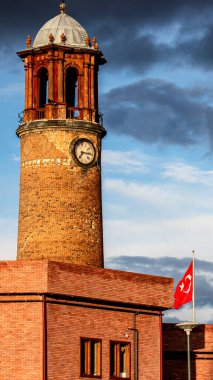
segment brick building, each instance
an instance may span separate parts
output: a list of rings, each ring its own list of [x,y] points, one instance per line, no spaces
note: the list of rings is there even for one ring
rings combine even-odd
[[[17,53],[23,61],[26,73],[25,90],[25,107],[17,132],[21,147],[19,221],[17,262],[0,262],[0,318],[1,322],[0,380],[75,380],[82,378],[161,380],[162,376],[162,312],[172,306],[173,279],[103,269],[103,242],[101,188],[101,140],[106,133],[98,107],[98,67],[106,63],[95,37],[91,41],[83,27],[66,13],[66,6],[64,2],[60,6],[60,14],[49,21],[40,29],[33,43],[28,35],[26,49]]]
[[[26,73],[25,90],[25,107],[17,132],[21,147],[19,221],[17,261],[12,262],[0,262],[0,338],[0,380],[77,380],[81,378],[163,380],[163,350],[162,317],[163,311],[173,306],[173,279],[104,269],[101,188],[101,141],[106,133],[98,107],[98,69],[106,62],[95,37],[91,41],[83,27],[66,13],[66,6],[64,2],[60,6],[60,14],[49,21],[40,29],[34,41],[28,35],[26,49],[17,53],[23,61]],[[170,344],[171,330],[164,326],[165,379],[170,379],[169,353],[175,350]]]
[[[163,324],[163,346],[164,358],[163,362],[164,374],[164,380],[180,380],[187,379],[187,364],[186,341],[186,333],[182,330],[181,330],[173,324]],[[191,380],[213,380],[213,325],[200,325],[195,328],[191,334]]]
[[[134,379],[162,379],[162,310],[171,306],[172,290],[172,279],[142,275],[86,266],[55,262],[49,260],[37,261],[27,261],[19,260],[14,262],[1,262],[0,267],[1,279],[0,283],[1,291],[1,344],[0,348],[1,356],[0,379],[5,380],[41,380],[46,379],[50,380],[90,378],[115,379],[121,378]]]

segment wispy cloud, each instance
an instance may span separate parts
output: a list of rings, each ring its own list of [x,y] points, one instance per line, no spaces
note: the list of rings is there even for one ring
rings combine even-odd
[[[13,161],[18,162],[20,161],[20,156],[18,156],[15,154],[14,153],[11,157],[12,162]]]
[[[187,164],[183,162],[174,162],[174,163],[167,165],[166,165],[165,169],[162,173],[162,177],[175,180],[179,182],[194,184],[196,184],[213,185],[213,170],[202,170],[197,167],[190,165]]]
[[[8,219],[1,217],[0,218],[0,240],[1,244],[0,255],[0,260],[13,260],[16,258],[17,246],[17,220],[15,219]]]
[[[158,185],[145,184],[145,185],[140,184],[133,181],[127,181],[120,179],[106,179],[104,182],[104,186],[106,190],[111,190],[123,196],[128,197],[132,199],[136,199],[142,202],[148,202],[154,204],[162,204],[162,202],[166,203],[170,200],[176,201],[180,199],[180,195],[173,193],[168,189],[162,186]]]
[[[189,255],[194,248],[200,258],[204,257],[210,261],[212,260],[212,254],[213,238],[212,233],[213,219],[213,215],[199,215],[190,217],[186,216],[169,218],[141,218],[141,220],[124,219],[108,220],[104,220],[105,242],[105,254],[106,258],[123,255],[134,256],[161,257],[166,255],[172,257],[184,257],[188,251]],[[143,210],[140,211],[143,215]]]
[[[104,169],[108,171],[119,173],[126,174],[145,173],[149,171],[150,161],[151,163],[152,158],[138,150],[139,151],[121,151],[107,150],[103,150],[102,160],[104,165]]]

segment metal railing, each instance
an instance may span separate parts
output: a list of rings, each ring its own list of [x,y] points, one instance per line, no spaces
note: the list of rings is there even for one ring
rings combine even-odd
[[[23,124],[24,122],[24,111],[23,111],[19,113],[18,116],[18,120],[19,124]]]
[[[93,121],[98,122],[102,127],[103,125],[103,114],[98,112],[94,110],[82,108],[74,107],[67,107],[66,117],[69,119],[83,119],[84,116],[87,119],[88,116],[89,121]]]

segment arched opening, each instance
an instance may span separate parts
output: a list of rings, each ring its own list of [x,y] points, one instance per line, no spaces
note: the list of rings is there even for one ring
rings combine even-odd
[[[69,67],[66,71],[66,92],[65,97],[67,106],[70,107],[78,107],[78,78],[77,71],[75,68]]]
[[[40,85],[39,92],[40,90],[39,97],[39,108],[43,108],[46,106],[44,105],[48,103],[48,72],[46,68],[41,68],[40,73],[39,71]]]

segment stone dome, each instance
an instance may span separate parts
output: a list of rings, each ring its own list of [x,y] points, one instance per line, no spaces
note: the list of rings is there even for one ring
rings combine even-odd
[[[78,22],[68,15],[66,13],[66,6],[64,2],[60,6],[60,14],[44,24],[37,34],[33,44],[33,48],[35,48],[47,45],[51,43],[56,44],[62,44],[65,46],[82,47],[86,48],[87,46],[85,41],[87,36],[87,32],[85,30]],[[63,34],[64,38],[60,38]]]

